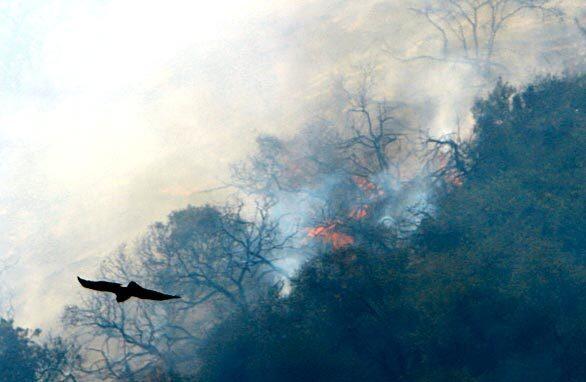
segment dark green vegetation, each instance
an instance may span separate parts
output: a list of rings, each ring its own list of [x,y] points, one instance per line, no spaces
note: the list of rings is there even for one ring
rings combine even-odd
[[[66,307],[63,318],[67,340],[40,341],[37,333],[14,327],[12,321],[0,321],[0,381],[200,381],[205,382],[252,381],[383,381],[574,382],[586,380],[586,192],[586,76],[542,79],[520,91],[502,83],[474,106],[475,132],[468,143],[450,136],[426,140],[428,153],[412,160],[431,169],[397,189],[385,185],[393,181],[393,165],[401,162],[395,144],[401,139],[393,123],[381,124],[379,130],[365,128],[364,119],[396,121],[408,115],[394,114],[388,103],[372,100],[362,104],[352,135],[339,126],[317,125],[288,141],[261,136],[257,154],[235,170],[235,179],[256,203],[255,208],[240,201],[222,206],[191,206],[171,213],[166,223],[155,223],[135,245],[123,246],[103,263],[97,279],[134,280],[153,289],[180,294],[183,298],[162,304],[131,300],[119,305],[110,295],[90,294],[79,305]],[[282,200],[304,193],[315,193],[316,208],[291,203],[307,217],[297,230],[288,228],[281,218],[289,212]],[[282,281],[289,276],[282,259],[308,254],[313,255],[291,281],[291,293],[283,297]],[[406,212],[409,196],[425,194],[432,189],[432,198],[416,198],[415,210]]]
[[[58,338],[41,345],[34,340],[40,335],[40,329],[32,331],[14,326],[11,320],[0,319],[0,381],[12,381],[27,382],[63,380],[61,381],[75,380],[68,373],[76,357],[70,354],[71,350],[68,345]]]
[[[306,264],[294,281],[293,292],[286,298],[270,297],[250,313],[236,315],[217,326],[201,351],[203,365],[198,380],[210,381],[586,381],[586,191],[586,76],[561,79],[544,79],[516,94],[515,90],[501,82],[486,100],[478,101],[474,109],[476,121],[475,136],[466,153],[471,162],[461,186],[437,196],[437,213],[425,219],[409,242],[394,249],[377,250],[354,247],[322,254]]]

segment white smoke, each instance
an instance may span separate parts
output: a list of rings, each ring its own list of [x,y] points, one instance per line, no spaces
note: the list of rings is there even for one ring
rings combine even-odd
[[[228,165],[254,151],[254,139],[260,132],[292,137],[308,122],[321,115],[336,120],[341,106],[334,89],[340,75],[352,79],[366,63],[377,68],[377,96],[414,105],[421,111],[420,127],[438,136],[451,132],[460,124],[463,133],[471,131],[470,106],[486,85],[469,65],[398,61],[382,49],[387,46],[404,55],[436,47],[433,42],[422,43],[434,30],[407,8],[412,4],[397,0],[227,1],[207,3],[184,1],[146,4],[138,1],[40,1],[7,1],[0,10],[0,52],[3,58],[0,62],[0,176],[3,184],[0,194],[0,257],[17,261],[4,280],[13,291],[16,321],[25,326],[46,326],[56,324],[63,305],[77,297],[75,274],[91,272],[105,255],[123,241],[129,241],[152,222],[187,204],[224,201],[227,192],[200,193],[228,181]],[[506,79],[520,84],[544,72],[560,73],[565,67],[582,68],[585,41],[571,20],[580,10],[581,1],[565,1],[566,22],[532,19],[511,25],[501,37],[501,60],[509,69]],[[293,201],[303,209],[304,202]]]

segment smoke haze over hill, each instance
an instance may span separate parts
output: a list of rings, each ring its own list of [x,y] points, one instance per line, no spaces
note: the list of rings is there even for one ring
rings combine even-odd
[[[0,230],[0,257],[10,268],[3,273],[3,299],[12,303],[16,320],[26,326],[55,327],[63,306],[78,294],[75,274],[90,275],[102,258],[124,241],[131,241],[151,223],[164,218],[169,211],[190,204],[224,201],[231,189],[211,190],[229,183],[229,166],[253,153],[256,137],[263,132],[289,138],[310,122],[323,119],[337,120],[345,95],[340,89],[341,78],[350,88],[357,83],[365,67],[371,68],[376,79],[375,96],[413,104],[426,111],[418,116],[423,128],[439,136],[455,131],[459,121],[464,134],[469,133],[472,101],[486,90],[486,79],[472,66],[458,62],[403,61],[407,58],[438,51],[441,42],[421,15],[409,10],[404,1],[355,1],[321,0],[305,1],[223,0],[201,5],[188,1],[149,3],[56,1],[7,2],[0,10],[0,72]],[[572,19],[584,19],[579,1],[565,1],[560,7],[566,12],[563,21],[556,16],[526,15],[506,27],[500,36],[495,60],[507,68],[502,77],[514,83],[523,83],[541,74],[584,68],[585,41]],[[412,1],[413,8],[425,2]]]

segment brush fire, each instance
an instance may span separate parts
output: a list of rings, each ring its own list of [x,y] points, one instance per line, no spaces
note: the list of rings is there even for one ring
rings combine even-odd
[[[331,245],[334,250],[336,250],[345,247],[354,243],[354,238],[351,236],[341,232],[336,231],[337,223],[332,223],[328,225],[319,226],[312,228],[308,230],[308,237],[321,239],[325,243]]]
[[[357,186],[361,193],[360,198],[363,201],[351,208],[347,216],[350,219],[357,220],[361,220],[369,216],[371,208],[371,204],[377,200],[385,194],[383,190],[376,184],[363,177],[353,176],[352,181]],[[355,240],[353,237],[340,231],[339,227],[343,224],[341,221],[330,222],[314,227],[308,229],[307,237],[320,239],[323,243],[331,245],[334,250],[340,249],[350,245],[354,244]]]

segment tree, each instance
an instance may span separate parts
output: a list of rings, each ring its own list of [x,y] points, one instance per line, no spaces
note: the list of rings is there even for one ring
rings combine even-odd
[[[544,78],[520,91],[500,82],[490,95],[475,105],[475,134],[467,149],[471,166],[466,168],[462,185],[437,196],[434,212],[426,216],[406,244],[377,250],[356,245],[322,253],[304,266],[293,282],[292,293],[286,297],[268,299],[248,316],[235,316],[217,327],[201,350],[203,364],[198,377],[205,382],[294,380],[347,381],[363,380],[374,381],[583,381],[586,377],[585,357],[586,273],[584,258],[586,251],[586,195],[583,191],[586,174],[586,76],[562,78]]]
[[[428,137],[424,140],[428,150],[427,157],[428,165],[431,171],[430,175],[435,182],[438,189],[449,189],[455,186],[461,186],[464,178],[470,170],[472,163],[469,153],[470,149],[470,143],[464,140],[457,134],[449,134],[439,138]]]
[[[8,382],[47,381],[76,381],[72,371],[79,359],[71,345],[60,338],[55,338],[44,344],[39,344],[36,340],[42,332],[38,329],[32,330],[15,327],[12,320],[0,319],[0,380]]]
[[[370,71],[364,71],[356,92],[352,92],[343,88],[348,103],[346,128],[349,133],[348,137],[342,137],[339,147],[349,164],[348,171],[353,175],[367,178],[394,170],[400,179],[400,166],[405,158],[400,158],[397,151],[391,152],[391,145],[399,143],[399,139],[404,138],[408,132],[407,123],[401,113],[406,109],[406,105],[400,103],[374,99],[370,94],[374,85],[374,80]]]
[[[511,22],[525,13],[533,13],[538,12],[545,15],[561,17],[563,12],[555,6],[556,2],[552,0],[434,0],[422,2],[422,5],[410,8],[414,12],[422,17],[433,28],[435,35],[441,41],[439,53],[427,53],[406,57],[398,57],[405,61],[424,60],[460,63],[473,66],[484,76],[493,76],[496,72],[501,74],[507,69],[498,57],[498,42],[502,33]]]
[[[271,219],[270,214],[272,203],[266,200],[257,204],[252,219],[245,218],[243,210],[244,205],[240,202],[221,211],[208,207],[197,209],[191,208],[172,214],[169,225],[156,224],[151,232],[151,241],[142,249],[143,261],[151,272],[158,274],[160,270],[155,269],[162,259],[174,269],[177,287],[187,284],[196,288],[197,295],[191,296],[184,303],[193,305],[203,301],[220,299],[238,310],[247,311],[255,299],[255,293],[262,293],[262,285],[271,282],[273,276],[287,277],[287,273],[277,265],[280,250],[285,249],[294,233],[281,237],[278,222]],[[186,220],[190,222],[190,226],[182,227]]]
[[[102,265],[100,278],[118,281],[136,280],[143,285],[181,295],[181,299],[171,303],[157,304],[134,300],[123,304],[116,303],[112,296],[100,294],[92,295],[79,306],[68,306],[64,318],[69,327],[75,328],[78,340],[84,343],[91,355],[82,371],[101,377],[132,381],[142,380],[157,370],[164,373],[192,373],[198,364],[196,353],[206,332],[222,319],[236,311],[245,314],[276,280],[287,275],[277,264],[280,249],[285,249],[290,236],[281,237],[277,222],[271,220],[269,214],[270,204],[259,204],[251,220],[245,218],[242,203],[221,210],[210,206],[188,208],[170,213],[168,223],[155,223],[133,250],[123,247]]]
[[[257,151],[246,160],[232,166],[231,173],[234,184],[239,190],[265,198],[269,197],[277,200],[280,193],[293,193],[306,192],[319,183],[323,178],[341,172],[344,161],[338,146],[340,139],[339,132],[331,122],[325,121],[321,121],[306,125],[300,133],[289,139],[284,139],[269,135],[261,135],[256,139]]]
[[[291,190],[291,186],[288,181],[287,171],[288,169],[284,159],[288,154],[282,141],[276,137],[267,135],[262,135],[256,138],[257,148],[257,152],[246,161],[233,165],[231,169],[232,174],[232,178],[240,189],[250,193],[269,195],[273,195],[275,191],[286,190]]]
[[[258,149],[248,160],[233,168],[233,176],[239,187],[247,193],[270,198],[283,210],[299,217],[300,223],[306,227],[308,240],[301,241],[325,247],[339,248],[356,243],[368,243],[374,247],[389,247],[410,234],[420,219],[417,210],[425,203],[421,178],[416,176],[418,168],[415,145],[410,139],[414,111],[406,105],[373,97],[375,82],[372,67],[366,67],[361,72],[357,82],[348,86],[340,80],[343,107],[328,121],[312,124],[293,137],[285,140],[272,136],[262,136],[257,139]],[[307,207],[299,213],[298,206],[290,200],[302,202]]]
[[[296,193],[305,192],[322,185],[324,177],[348,178],[356,176],[366,179],[375,177],[382,173],[391,174],[397,178],[401,178],[401,167],[412,157],[413,151],[406,142],[411,134],[410,107],[400,102],[392,102],[385,99],[378,99],[372,95],[375,86],[374,69],[366,66],[361,72],[357,83],[348,88],[342,79],[338,85],[343,95],[344,106],[332,120],[324,120],[308,125],[298,134],[287,140],[272,136],[262,135],[257,138],[257,151],[246,161],[238,164],[232,168],[232,175],[236,185],[244,192],[273,197],[280,192]]]

